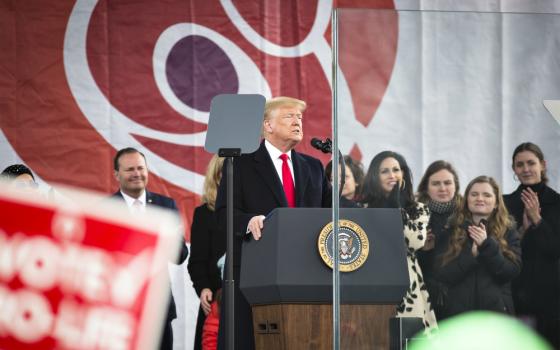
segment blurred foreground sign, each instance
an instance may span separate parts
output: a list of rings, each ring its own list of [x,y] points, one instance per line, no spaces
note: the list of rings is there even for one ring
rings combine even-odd
[[[173,259],[179,249],[178,219],[168,212],[158,212],[151,216],[144,212],[141,218],[131,217],[126,208],[104,199],[82,194],[70,193],[63,204],[36,198],[31,194],[16,192],[0,183],[0,349],[152,349],[158,344],[170,293],[167,277],[167,261]]]

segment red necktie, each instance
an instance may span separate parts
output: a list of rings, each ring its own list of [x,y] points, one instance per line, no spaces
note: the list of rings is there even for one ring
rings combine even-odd
[[[288,203],[288,207],[295,207],[295,190],[294,183],[290,169],[288,163],[288,154],[283,154],[279,156],[282,160],[282,179],[285,195]]]

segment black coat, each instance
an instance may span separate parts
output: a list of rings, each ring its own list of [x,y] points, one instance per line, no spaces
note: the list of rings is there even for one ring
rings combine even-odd
[[[221,273],[217,266],[217,261],[225,252],[225,235],[219,229],[215,212],[209,209],[207,203],[195,208],[191,229],[191,253],[188,265],[187,267],[196,293],[200,297],[201,291],[206,288],[211,290],[215,299],[217,289],[221,289]],[[194,348],[196,350],[201,348],[201,341],[202,329],[205,318],[202,308],[199,308],[195,335]]]
[[[172,198],[164,196],[154,192],[150,192],[146,190],[146,207],[155,206],[165,209],[171,210],[178,213],[178,209],[175,202]],[[187,259],[189,252],[187,247],[185,243],[184,237],[181,237],[181,247],[178,258],[172,263],[181,264]],[[124,198],[119,190],[111,196],[115,199],[124,201]]]
[[[170,301],[168,307],[167,315],[160,345],[160,349],[172,349],[173,341],[173,336],[171,324],[172,320],[177,317],[176,311],[176,307],[173,296],[171,293]],[[155,206],[177,212],[178,210],[174,200],[171,198],[152,192],[146,191],[146,206],[149,211],[149,206]],[[181,264],[188,258],[188,249],[184,241],[184,236],[181,239],[181,248],[180,253],[175,263]],[[113,198],[124,201],[124,198],[119,190],[111,196]]]
[[[487,310],[511,314],[514,312],[513,302],[511,294],[511,281],[520,273],[520,246],[517,231],[511,229],[506,232],[505,238],[509,247],[517,257],[516,263],[503,255],[496,240],[492,237],[488,237],[484,243],[479,247],[479,255],[475,258],[471,252],[473,241],[469,239],[457,257],[440,267],[434,276],[440,281],[446,285],[448,289],[442,316],[449,317],[466,311],[479,310]]]
[[[240,156],[234,160],[234,186],[233,190],[234,232],[237,237],[234,244],[234,254],[235,304],[235,349],[250,350],[254,349],[254,340],[251,308],[239,289],[239,279],[242,239],[250,239],[251,235],[246,233],[248,222],[252,217],[260,215],[268,215],[273,209],[288,206],[281,181],[263,141],[258,150],[250,154]],[[293,166],[296,197],[296,207],[330,207],[332,198],[331,189],[324,172],[323,164],[317,159],[292,150],[292,162]],[[222,180],[219,187],[216,203],[216,208],[219,218],[220,225],[225,231],[226,223],[227,178],[226,164],[224,164]],[[223,349],[225,342],[225,312],[221,312],[218,349]],[[225,292],[221,310],[226,310],[228,302]]]
[[[233,193],[234,201],[233,205],[234,211],[234,232],[240,239],[236,240],[234,266],[240,266],[240,250],[242,238],[246,237],[246,231],[249,220],[254,216],[263,215],[268,215],[273,209],[288,206],[281,181],[265,146],[263,141],[258,150],[253,153],[236,158],[234,162],[234,186]],[[316,158],[292,150],[292,158],[296,196],[296,207],[330,207],[332,198],[331,187],[325,175],[322,163]],[[219,187],[216,203],[216,209],[221,227],[225,229],[226,221],[226,169],[224,164],[222,180]]]
[[[546,337],[553,342],[556,346],[560,346],[560,325],[557,321],[560,317],[560,194],[543,184],[530,186],[537,192],[541,209],[542,222],[538,225],[529,227],[523,235],[521,242],[523,267],[519,276],[513,283],[514,300],[518,314],[523,315],[530,315],[537,318],[539,331],[551,335]],[[516,219],[518,226],[522,226],[524,206],[520,197],[524,186],[520,186],[515,192],[504,196],[504,201],[510,212]],[[556,320],[556,327],[547,331],[541,331],[541,321]]]
[[[195,290],[199,297],[202,289],[209,288],[214,294],[221,286],[221,273],[217,266],[217,262],[221,256],[225,253],[226,245],[226,238],[224,233],[219,229],[215,212],[209,209],[206,203],[194,209],[193,219],[191,229],[191,249],[189,262],[187,267]]]
[[[435,276],[440,266],[436,258],[442,255],[447,251],[448,247],[451,230],[448,229],[448,221],[453,212],[451,210],[445,213],[430,212],[430,220],[428,224],[428,228],[435,237],[434,248],[428,251],[422,250],[421,249],[416,252],[430,298],[430,301],[438,320],[443,317],[443,307],[446,292],[445,287]]]
[[[432,211],[430,213],[430,219],[428,224],[428,228],[435,237],[434,249],[428,251],[420,250],[417,251],[417,255],[422,269],[423,275],[425,279],[431,279],[434,273],[434,269],[438,268],[435,258],[447,251],[449,238],[451,231],[447,228],[449,218],[453,212],[451,211],[444,213],[439,213]]]

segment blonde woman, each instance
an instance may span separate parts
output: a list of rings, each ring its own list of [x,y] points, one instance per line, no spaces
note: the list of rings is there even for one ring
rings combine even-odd
[[[216,293],[221,287],[221,275],[216,262],[225,252],[225,235],[218,228],[217,219],[215,215],[215,205],[218,186],[220,182],[224,159],[214,155],[208,165],[204,185],[202,199],[202,205],[195,209],[191,229],[191,253],[188,265],[188,270],[195,290],[200,299],[200,308],[196,328],[194,349],[201,349],[202,329],[205,319],[211,310],[211,304],[216,300]]]
[[[456,215],[452,218],[450,228],[452,230],[447,251],[441,255],[441,265],[436,277],[449,288],[444,307],[444,316],[448,317],[471,310],[487,310],[510,314],[514,313],[511,289],[511,282],[520,272],[521,265],[519,236],[504,204],[499,186],[492,177],[480,176],[471,181],[466,189],[463,202]]]

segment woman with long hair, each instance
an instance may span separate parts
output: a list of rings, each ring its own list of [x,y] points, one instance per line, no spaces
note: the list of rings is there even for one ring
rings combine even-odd
[[[499,186],[492,177],[480,176],[472,180],[466,188],[462,205],[451,220],[450,227],[451,233],[448,248],[441,256],[441,265],[436,274],[436,278],[447,285],[448,291],[444,307],[444,317],[448,317],[471,310],[487,310],[510,314],[514,312],[511,290],[511,281],[519,274],[521,266],[519,238],[514,224],[504,204]]]
[[[434,258],[447,250],[447,246],[449,239],[449,230],[447,230],[450,218],[456,209],[460,207],[462,200],[457,172],[449,162],[442,160],[437,160],[430,164],[426,170],[419,184],[417,192],[417,200],[427,205],[430,211],[430,220],[428,224],[428,230],[426,242],[423,248],[418,251],[418,257],[434,310],[437,318],[439,319],[445,299],[446,292],[446,288],[433,277],[438,267]]]
[[[376,155],[371,162],[364,180],[360,197],[364,206],[371,208],[400,208],[403,216],[404,240],[407,246],[407,260],[410,282],[410,286],[397,309],[397,317],[417,317],[422,319],[426,333],[437,327],[435,315],[431,306],[421,270],[416,257],[416,251],[423,247],[426,239],[429,211],[425,205],[415,201],[413,192],[411,171],[405,160],[400,154],[390,151],[385,151]]]
[[[195,209],[191,229],[191,254],[187,267],[195,290],[200,300],[200,306],[196,328],[194,349],[201,349],[202,331],[206,316],[212,311],[212,306],[216,301],[216,295],[221,287],[221,274],[217,266],[217,261],[225,252],[225,235],[219,230],[217,220],[215,216],[215,205],[218,187],[221,177],[224,158],[214,155],[208,165],[203,188],[202,205]]]
[[[512,168],[516,178],[520,181],[520,185],[513,193],[504,196],[504,202],[516,221],[521,235],[522,259],[523,265],[520,275],[513,283],[513,296],[517,314],[524,318],[529,318],[536,326],[538,332],[542,335],[556,348],[560,348],[560,195],[547,185],[546,162],[542,150],[535,144],[528,142],[520,144],[514,151],[512,158]]]

